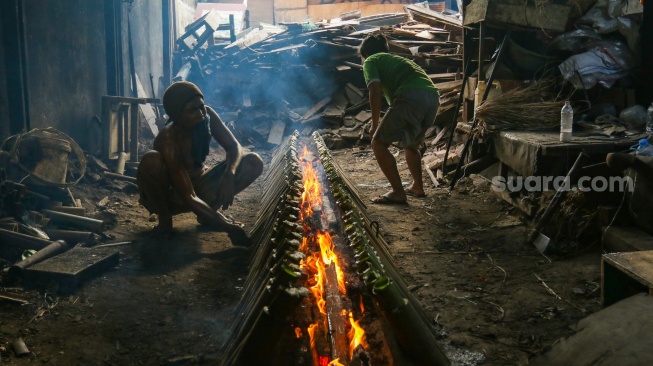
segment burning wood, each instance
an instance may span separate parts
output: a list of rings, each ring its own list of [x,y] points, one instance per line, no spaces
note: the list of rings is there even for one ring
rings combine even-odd
[[[253,254],[248,277],[231,338],[225,345],[225,364],[316,365],[393,365],[395,361],[411,357],[420,364],[447,365],[448,361],[437,344],[417,303],[398,277],[380,238],[371,236],[371,226],[356,207],[358,199],[339,174],[339,169],[331,162],[322,139],[315,133],[314,138],[320,157],[313,156],[313,149],[307,143],[297,150],[298,137],[296,132],[284,147],[288,151],[274,158],[262,202],[273,205],[274,209],[263,206],[252,234],[259,244],[257,252]],[[399,354],[400,350],[387,341],[381,321],[388,323],[409,356]],[[371,304],[375,298],[379,306],[364,306],[364,297]],[[368,338],[373,339],[374,348],[370,349]],[[287,204],[300,209],[284,209]],[[403,323],[410,326],[401,329]]]

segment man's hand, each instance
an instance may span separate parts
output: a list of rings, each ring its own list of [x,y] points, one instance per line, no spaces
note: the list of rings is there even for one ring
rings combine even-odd
[[[237,228],[233,229],[229,232],[228,231],[228,236],[234,246],[248,247],[252,245],[252,242],[245,231],[241,226]]]
[[[226,209],[233,204],[234,197],[235,193],[235,176],[232,172],[227,171],[222,177],[218,185],[218,190],[217,194],[218,202],[220,202],[220,207],[218,208]]]

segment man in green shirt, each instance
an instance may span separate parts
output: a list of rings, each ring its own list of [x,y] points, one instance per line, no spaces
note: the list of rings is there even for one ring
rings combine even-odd
[[[434,124],[439,106],[439,92],[423,69],[412,61],[401,56],[390,54],[386,37],[380,33],[368,35],[359,46],[359,53],[363,61],[364,78],[369,91],[369,98],[372,115],[372,125],[370,130],[371,144],[377,163],[391,185],[391,191],[372,199],[372,203],[385,204],[407,204],[407,195],[424,198],[425,194],[422,178],[421,156],[420,149],[423,143],[426,130]],[[413,180],[408,189],[404,190],[394,156],[389,150],[389,146],[394,142],[398,143],[404,150],[407,165]],[[390,106],[381,121],[380,119],[383,94]]]

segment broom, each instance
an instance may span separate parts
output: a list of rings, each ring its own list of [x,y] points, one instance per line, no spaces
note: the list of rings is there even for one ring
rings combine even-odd
[[[560,110],[564,104],[564,100],[556,100],[556,94],[552,93],[555,80],[551,78],[545,78],[525,87],[513,89],[481,104],[475,109],[475,115],[478,120],[478,124],[473,133],[477,137],[483,136],[489,133],[505,130],[526,130],[530,131],[545,130],[560,127]]]

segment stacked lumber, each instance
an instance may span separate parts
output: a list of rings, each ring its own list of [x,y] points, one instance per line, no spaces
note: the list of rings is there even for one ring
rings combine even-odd
[[[461,87],[462,57],[462,42],[453,41],[462,30],[461,21],[438,22],[439,17],[425,24],[428,15],[420,15],[421,22],[411,18],[412,12],[361,17],[357,15],[342,17],[338,22],[308,23],[291,23],[278,26],[265,25],[239,33],[234,42],[194,47],[195,52],[178,53],[174,64],[179,65],[176,80],[187,80],[198,84],[205,94],[206,102],[216,108],[238,138],[255,145],[279,144],[285,134],[290,134],[296,128],[307,134],[316,129],[330,128],[337,134],[340,130],[352,140],[352,136],[364,136],[363,131],[370,119],[361,117],[360,113],[369,109],[360,58],[357,53],[358,47],[367,34],[382,31],[390,41],[391,52],[413,60],[424,69],[441,91],[441,112],[452,110]]]

